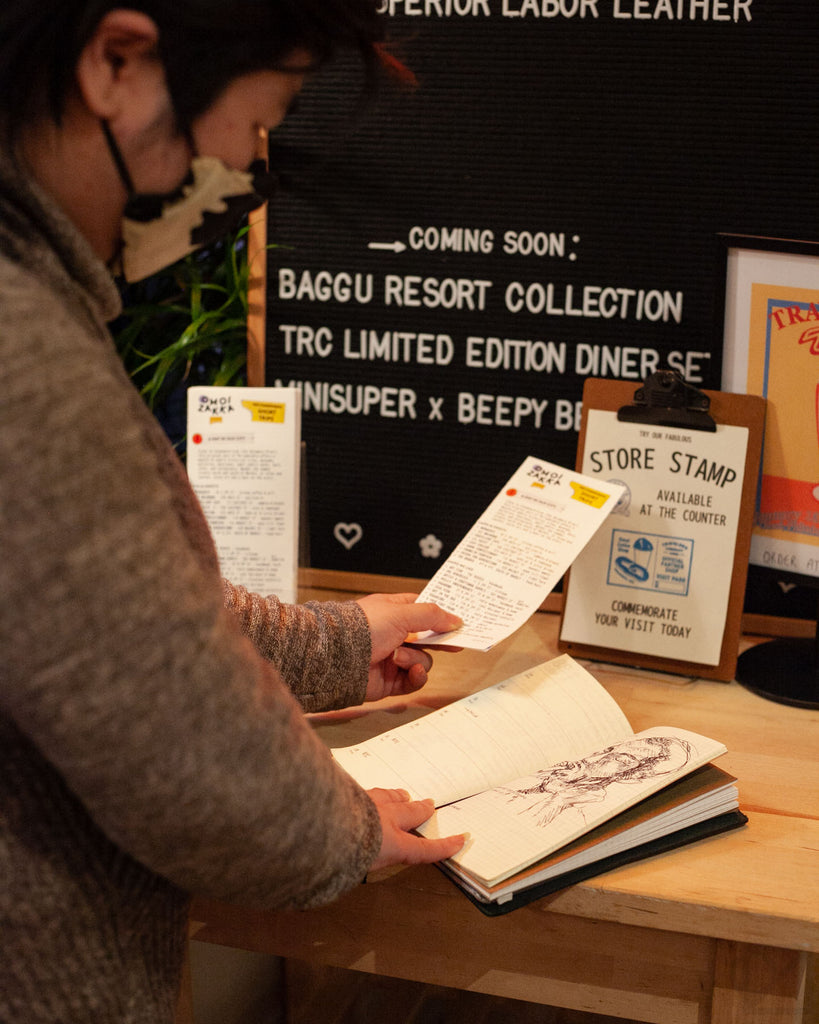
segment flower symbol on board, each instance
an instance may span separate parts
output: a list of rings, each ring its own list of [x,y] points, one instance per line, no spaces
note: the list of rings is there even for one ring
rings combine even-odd
[[[419,547],[424,558],[439,558],[442,550],[443,544],[435,535],[430,533],[419,540]]]

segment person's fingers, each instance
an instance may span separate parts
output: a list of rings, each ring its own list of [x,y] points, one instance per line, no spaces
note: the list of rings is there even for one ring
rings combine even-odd
[[[452,857],[461,849],[468,838],[467,834],[463,834],[433,839],[410,837],[416,839],[407,851],[407,863],[432,863]]]
[[[395,802],[406,802],[411,800],[410,794],[404,789],[388,789],[376,787],[367,791],[371,798],[376,804],[383,804]]]
[[[430,671],[432,664],[432,657],[428,652],[421,648],[401,646],[394,651],[393,658],[395,664],[400,668],[409,671],[414,667],[419,666],[426,672]]]
[[[416,633],[430,631],[437,633],[446,633],[457,629],[463,625],[461,618],[447,611],[434,603],[417,601],[402,608],[408,633]]]
[[[406,631],[410,633],[423,631],[446,632],[459,628],[463,623],[460,617],[449,612],[432,602],[418,602],[416,594],[408,593],[396,593],[398,594],[372,595],[395,607],[395,616],[401,619],[402,625],[406,624]]]
[[[411,800],[404,802],[397,802],[389,810],[391,820],[399,828],[406,831],[413,829],[430,818],[435,809],[434,802],[430,799],[423,800]]]

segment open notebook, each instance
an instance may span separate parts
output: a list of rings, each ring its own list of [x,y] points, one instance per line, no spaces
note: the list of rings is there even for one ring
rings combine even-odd
[[[734,779],[709,763],[726,751],[721,743],[685,730],[660,726],[635,734],[620,708],[593,676],[566,654],[358,745],[333,750],[336,760],[365,787],[405,788],[415,798],[433,797],[437,810],[417,831],[428,836],[470,833],[464,848],[441,867],[488,913],[500,912],[621,862],[744,824]]]

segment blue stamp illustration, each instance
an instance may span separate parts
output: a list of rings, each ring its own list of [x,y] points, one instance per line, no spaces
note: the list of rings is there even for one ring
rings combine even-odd
[[[607,584],[681,596],[687,596],[689,590],[694,546],[693,540],[626,530],[612,530]]]

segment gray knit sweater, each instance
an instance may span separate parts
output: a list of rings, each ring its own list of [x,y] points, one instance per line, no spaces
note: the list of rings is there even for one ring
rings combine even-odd
[[[222,584],[207,527],[178,460],[122,370],[105,325],[119,310],[118,294],[107,272],[69,222],[4,158],[0,160],[0,687],[0,1022],[6,1023],[160,1024],[173,1018],[189,892],[269,906],[307,906],[331,899],[363,878],[381,843],[377,813],[365,794],[337,768],[301,713],[362,701],[370,649],[365,616],[355,603],[292,607]]]

